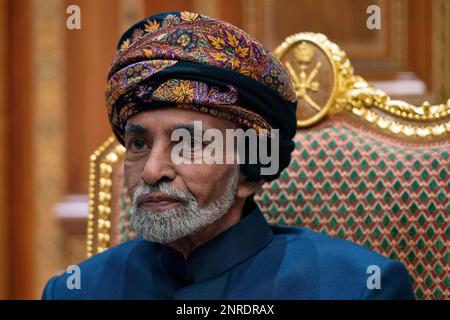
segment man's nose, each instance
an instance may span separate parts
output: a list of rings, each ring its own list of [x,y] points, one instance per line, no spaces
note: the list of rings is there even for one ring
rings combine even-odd
[[[150,152],[141,174],[142,180],[147,183],[151,185],[155,185],[162,180],[167,180],[171,181],[175,179],[176,173],[173,163],[171,159],[171,149],[169,145],[162,143],[155,143],[152,148]]]

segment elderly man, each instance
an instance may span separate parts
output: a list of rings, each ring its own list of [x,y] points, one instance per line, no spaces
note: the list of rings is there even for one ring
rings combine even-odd
[[[138,237],[95,256],[79,264],[81,281],[78,287],[68,286],[69,274],[65,273],[50,280],[44,290],[43,299],[410,299],[414,297],[404,266],[350,242],[339,240],[302,228],[269,225],[251,197],[263,182],[274,180],[289,163],[294,144],[291,140],[296,132],[296,101],[293,89],[285,69],[269,51],[248,34],[230,24],[198,14],[183,12],[170,12],[152,16],[132,26],[120,39],[116,57],[109,72],[106,94],[107,109],[114,134],[126,148],[125,178],[132,202],[133,225]],[[240,139],[235,146],[246,146],[241,153],[234,149],[217,145],[213,152],[204,152],[214,141],[205,138],[207,130],[215,130],[214,143],[222,135],[229,142],[237,137],[226,135],[227,130],[253,131],[259,139],[257,144]],[[261,160],[260,148],[272,146],[269,163]],[[180,147],[174,136],[181,131],[189,136]],[[223,162],[210,160],[222,157],[241,161]],[[276,171],[262,170],[275,163]],[[252,155],[258,155],[257,162],[248,161]]]

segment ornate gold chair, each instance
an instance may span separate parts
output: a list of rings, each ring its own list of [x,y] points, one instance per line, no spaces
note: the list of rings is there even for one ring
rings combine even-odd
[[[450,299],[450,99],[446,104],[432,105],[426,102],[419,106],[414,106],[402,101],[392,100],[383,92],[373,87],[354,73],[350,62],[343,51],[322,34],[300,33],[289,37],[275,52],[288,69],[294,83],[298,99],[298,131],[295,138],[296,146],[290,165],[276,181],[264,185],[254,198],[270,223],[307,226],[312,229],[359,243],[393,259],[401,260],[410,271],[417,299]],[[135,236],[130,225],[129,200],[123,185],[123,161],[124,149],[111,136],[90,158],[90,206],[88,226],[87,251],[88,257]]]

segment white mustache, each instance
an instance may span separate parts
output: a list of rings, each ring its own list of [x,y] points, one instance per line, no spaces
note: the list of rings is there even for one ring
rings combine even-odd
[[[137,202],[137,198],[155,193],[160,193],[172,197],[174,197],[182,201],[191,202],[196,204],[197,202],[196,198],[190,193],[186,191],[172,186],[166,182],[161,182],[160,184],[154,185],[147,184],[140,186],[133,192],[132,196],[132,200],[135,204]]]

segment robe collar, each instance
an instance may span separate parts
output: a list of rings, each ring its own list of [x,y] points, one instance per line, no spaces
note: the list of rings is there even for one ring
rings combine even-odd
[[[168,246],[154,243],[155,249],[161,252],[161,262],[164,269],[172,276],[186,285],[215,278],[257,253],[272,241],[274,235],[269,225],[257,206],[252,211],[245,214],[238,223],[233,225],[217,236],[193,250],[186,260],[180,252]]]

